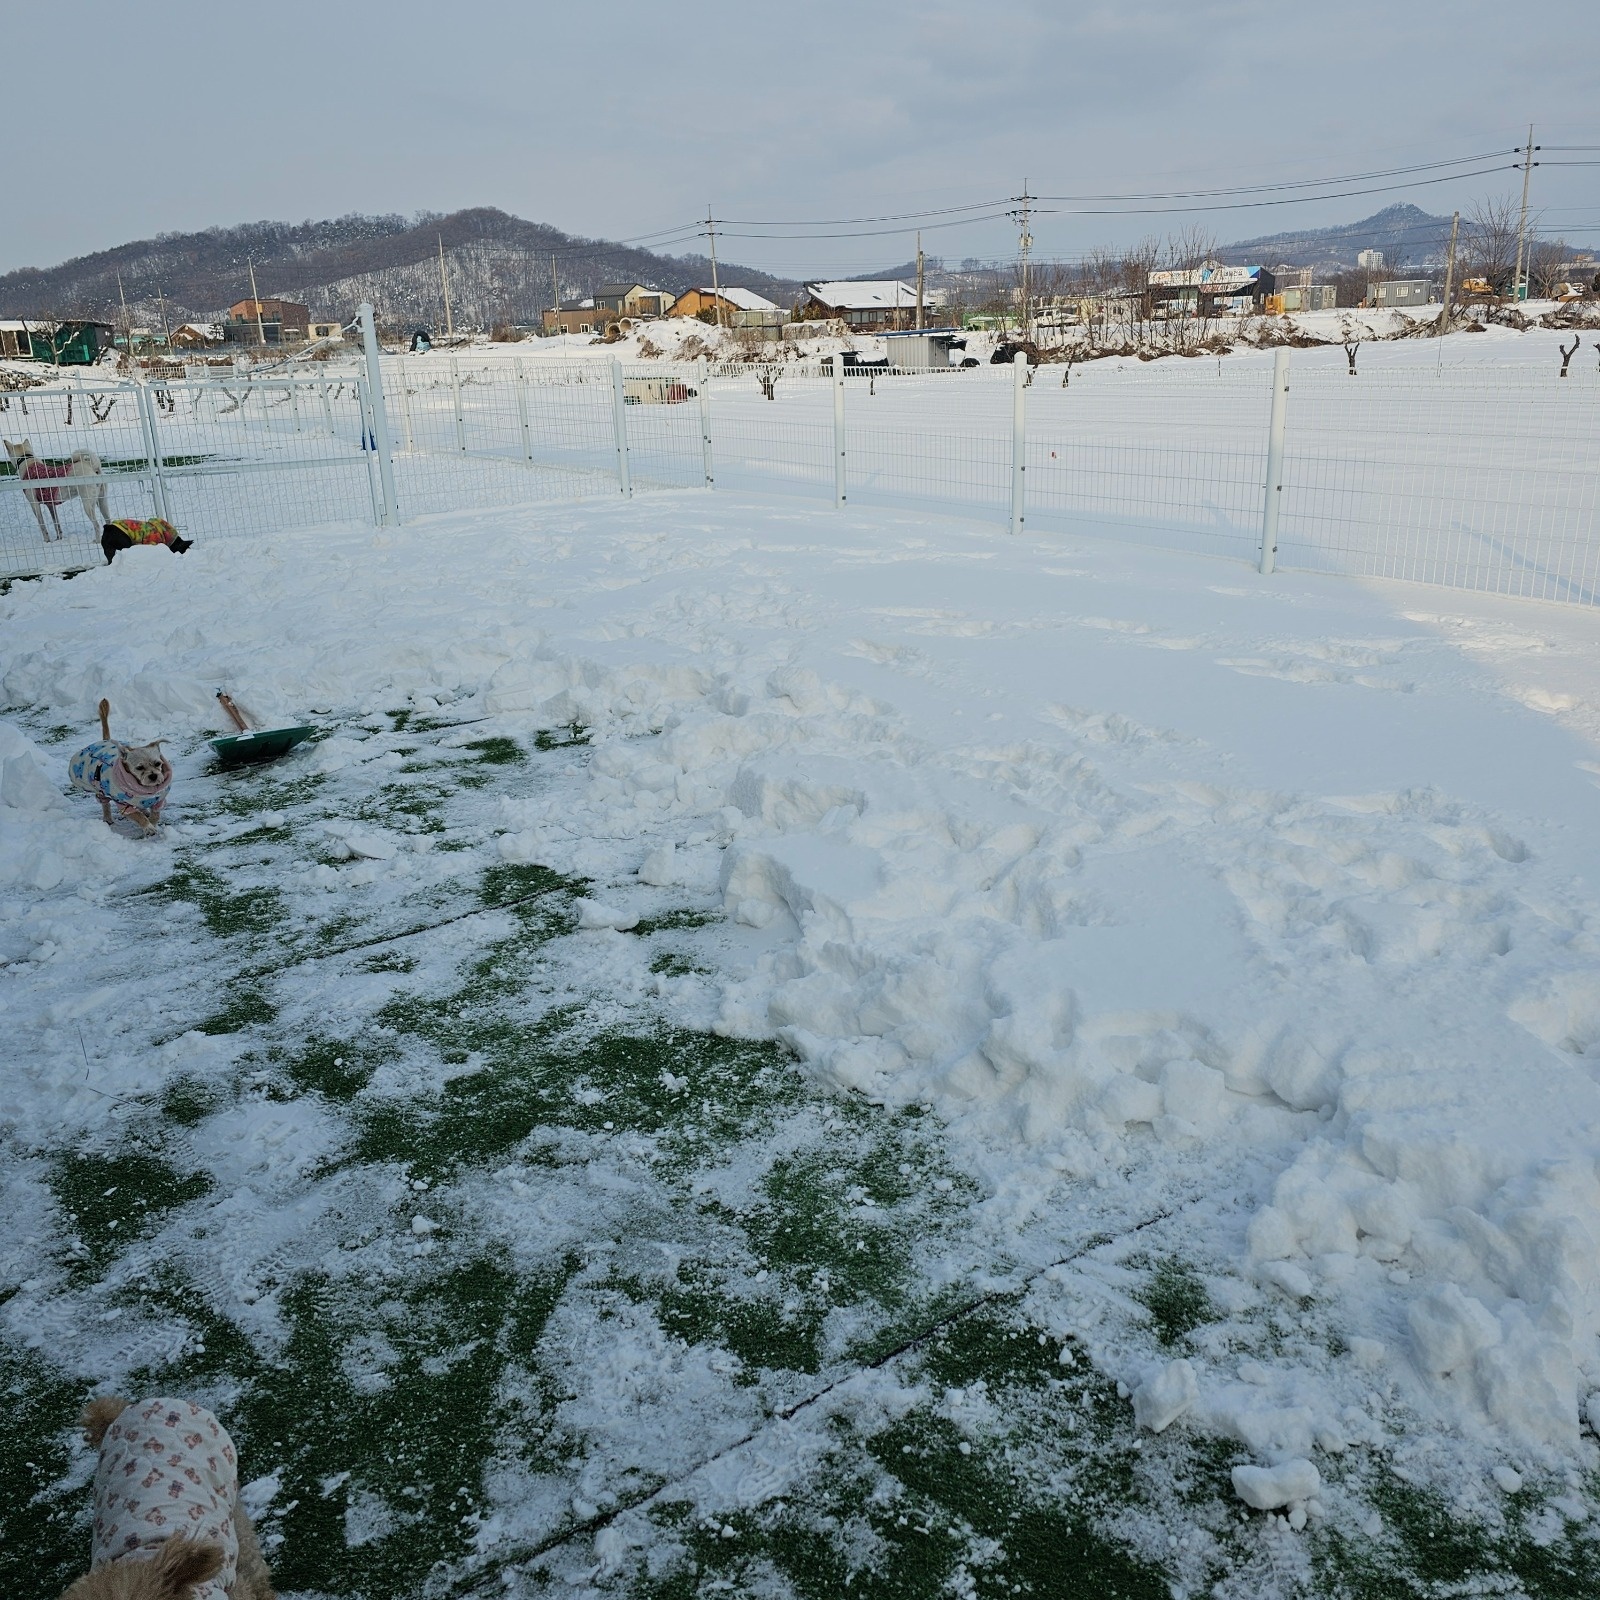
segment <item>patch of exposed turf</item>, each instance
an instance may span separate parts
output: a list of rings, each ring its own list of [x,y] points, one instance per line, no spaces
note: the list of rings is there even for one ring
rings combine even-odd
[[[709,969],[697,963],[691,958],[678,952],[670,951],[661,951],[652,958],[649,969],[652,974],[661,974],[671,976],[685,976],[709,971]]]
[[[236,1033],[251,1027],[266,1026],[277,1017],[277,1008],[258,987],[241,986],[230,998],[226,1005],[197,1024],[198,1031],[210,1035],[222,1035]]]
[[[137,1150],[113,1154],[72,1152],[58,1157],[51,1172],[51,1187],[73,1234],[88,1253],[83,1259],[88,1265],[99,1267],[132,1240],[158,1226],[168,1211],[206,1194],[213,1184],[205,1173],[182,1174],[155,1155]]]
[[[827,1303],[763,1293],[735,1272],[718,1271],[699,1262],[682,1267],[667,1287],[619,1276],[610,1283],[638,1302],[651,1305],[663,1329],[690,1344],[710,1343],[728,1350],[750,1369],[768,1369],[815,1374],[822,1366],[822,1337]],[[754,1381],[754,1372],[747,1370],[744,1381]]]
[[[220,938],[256,936],[272,931],[287,918],[280,891],[271,886],[239,887],[213,868],[198,864],[187,851],[180,856],[179,865],[169,877],[145,892],[164,901],[190,903],[198,909],[209,932]]]
[[[17,1596],[57,1594],[87,1568],[90,1533],[88,1495],[51,1493],[51,1488],[68,1470],[71,1459],[68,1441],[90,1389],[83,1381],[65,1376],[42,1357],[0,1340],[0,1593]]]
[[[761,1592],[824,1600],[849,1595],[875,1600],[924,1600],[944,1593],[991,1600],[1020,1595],[1040,1600],[1171,1600],[1167,1574],[1096,1530],[1086,1516],[1040,1492],[1004,1451],[971,1442],[948,1420],[923,1407],[880,1431],[861,1437],[846,1417],[834,1417],[837,1448],[832,1461],[782,1499],[751,1511],[700,1519],[669,1503],[654,1512],[666,1559],[635,1575],[627,1592],[638,1600]]]
[[[393,1043],[383,1039],[342,1040],[317,1034],[310,1037],[289,1054],[283,1065],[284,1074],[302,1091],[316,1093],[329,1100],[344,1102],[351,1100],[365,1087],[380,1064],[398,1053]]]
[[[1202,1280],[1189,1264],[1176,1257],[1169,1257],[1155,1264],[1146,1283],[1134,1295],[1149,1309],[1157,1336],[1165,1346],[1176,1345],[1189,1331],[1217,1319],[1217,1314]]]
[[[226,1094],[219,1086],[197,1075],[181,1074],[171,1078],[163,1085],[160,1098],[161,1116],[179,1127],[194,1127],[225,1102]]]
[[[1585,1523],[1565,1523],[1541,1506],[1543,1498],[1529,1487],[1507,1498],[1503,1525],[1493,1526],[1454,1511],[1442,1495],[1398,1482],[1385,1473],[1363,1487],[1382,1520],[1382,1532],[1376,1537],[1357,1536],[1339,1523],[1320,1530],[1311,1547],[1319,1594],[1334,1600],[1431,1600],[1448,1595],[1517,1593],[1534,1600],[1581,1600],[1600,1594],[1600,1542]],[[1591,1498],[1600,1488],[1592,1473],[1586,1491]],[[1507,1577],[1520,1587],[1508,1588]]]
[[[376,1292],[360,1277],[338,1282],[319,1276],[299,1281],[281,1299],[291,1332],[281,1360],[261,1369],[244,1390],[231,1420],[250,1471],[278,1470],[283,1486],[267,1526],[283,1538],[272,1558],[278,1588],[375,1597],[417,1593],[428,1573],[465,1556],[472,1546],[474,1514],[485,1506],[484,1478],[500,1458],[506,1436],[529,1441],[524,1460],[541,1460],[539,1384],[518,1379],[528,1371],[547,1320],[576,1264],[569,1262],[541,1274],[520,1275],[495,1258],[480,1255]]]
[[[654,917],[642,919],[629,931],[637,936],[646,936],[661,932],[695,929],[723,921],[723,914],[718,910],[675,909]]]
[[[479,763],[487,765],[514,765],[526,763],[526,753],[516,741],[508,737],[496,736],[468,743],[462,748],[475,752]]]
[[[542,752],[586,745],[591,742],[590,729],[586,726],[575,722],[556,729],[539,730],[535,738],[535,748]]]

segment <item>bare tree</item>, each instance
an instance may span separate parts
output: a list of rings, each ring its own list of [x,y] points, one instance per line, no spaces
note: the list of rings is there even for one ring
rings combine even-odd
[[[1531,242],[1527,248],[1526,263],[1530,286],[1533,292],[1541,298],[1553,298],[1558,285],[1565,279],[1564,269],[1570,252],[1563,240],[1539,239]]]
[[[1483,279],[1497,295],[1511,292],[1517,257],[1519,204],[1508,196],[1488,199],[1472,204],[1467,213],[1463,230],[1465,249],[1466,279]]]

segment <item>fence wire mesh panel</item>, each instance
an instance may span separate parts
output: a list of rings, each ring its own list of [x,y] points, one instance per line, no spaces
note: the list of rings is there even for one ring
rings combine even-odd
[[[382,366],[402,517],[467,508],[614,495],[621,489],[615,379],[612,363],[480,360],[431,356],[387,359]],[[643,488],[700,485],[701,436],[692,385],[652,365],[623,369],[624,439],[634,482]]]
[[[708,395],[715,481],[719,488],[832,499],[835,491],[834,382],[830,365],[807,362],[780,364],[719,363],[710,373]]]
[[[0,564],[9,576],[82,568],[103,562],[100,537],[104,520],[165,516],[188,538],[259,536],[286,528],[374,517],[371,453],[365,449],[364,399],[358,381],[318,378],[190,380],[151,384],[74,385],[8,394],[2,417],[5,437],[15,445],[25,439],[49,476],[20,477],[8,451],[0,484]],[[51,500],[64,537],[56,540]]]
[[[1279,564],[1351,575],[1391,577],[1512,595],[1595,604],[1600,598],[1600,548],[1595,450],[1600,437],[1600,373],[1586,368],[1561,380],[1553,367],[1462,366],[1402,369],[1387,365],[1350,377],[1345,362],[1324,352],[1298,353],[1290,373]]]
[[[0,452],[0,577],[79,569],[101,561],[102,506],[112,518],[155,516],[153,448],[146,435],[144,410],[138,388],[118,383],[86,383],[0,394],[0,435],[13,449]],[[25,442],[37,467],[11,458]]]
[[[1270,367],[1219,367],[1218,362],[1198,359],[1133,369],[1097,368],[1070,371],[1059,364],[1038,367],[1027,391],[1027,525],[1032,531],[1059,530],[1250,558],[1259,546],[1270,396]]]
[[[852,503],[961,511],[999,519],[1008,517],[1011,503],[1014,374],[1010,365],[933,372],[868,371],[845,377],[847,483]]]
[[[374,518],[373,461],[368,449],[364,386],[350,377],[189,381],[150,388],[149,408],[158,447],[156,493],[165,502],[167,516],[186,537],[208,538],[264,535],[285,528]]]
[[[938,510],[1006,522],[1016,495],[1016,371],[1008,365],[918,373],[856,366],[836,380],[831,361],[705,364],[523,359],[499,352],[447,355],[384,358],[384,398],[401,520],[434,513],[702,486],[860,504]],[[1600,426],[1600,372],[1497,363],[1440,365],[1394,349],[1352,378],[1340,350],[1292,352],[1276,561],[1285,566],[1587,603],[1600,601],[1600,481],[1591,464]],[[382,491],[369,398],[359,376],[325,371],[140,383],[82,380],[0,395],[0,433],[35,462],[0,460],[0,577],[97,565],[102,519],[166,515],[186,537],[225,538],[342,520],[381,521]],[[1022,393],[1025,526],[1257,560],[1262,528],[1273,367],[1267,356],[1034,368]]]

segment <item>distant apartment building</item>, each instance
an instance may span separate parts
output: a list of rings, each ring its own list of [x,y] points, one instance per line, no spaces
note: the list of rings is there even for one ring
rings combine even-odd
[[[1380,270],[1385,266],[1383,251],[1369,248],[1359,252],[1357,256],[1357,267],[1361,270]]]

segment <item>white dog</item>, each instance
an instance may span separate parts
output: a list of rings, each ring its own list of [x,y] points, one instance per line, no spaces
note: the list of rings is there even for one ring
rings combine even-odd
[[[75,495],[96,531],[111,521],[105,479],[100,458],[90,450],[74,451],[66,464],[44,462],[34,454],[30,440],[24,439],[19,442],[3,441],[17,478],[21,481],[43,538],[50,542],[40,505],[49,510],[57,541],[64,537],[57,510],[59,502],[68,495]],[[57,480],[71,480],[62,486]]]

